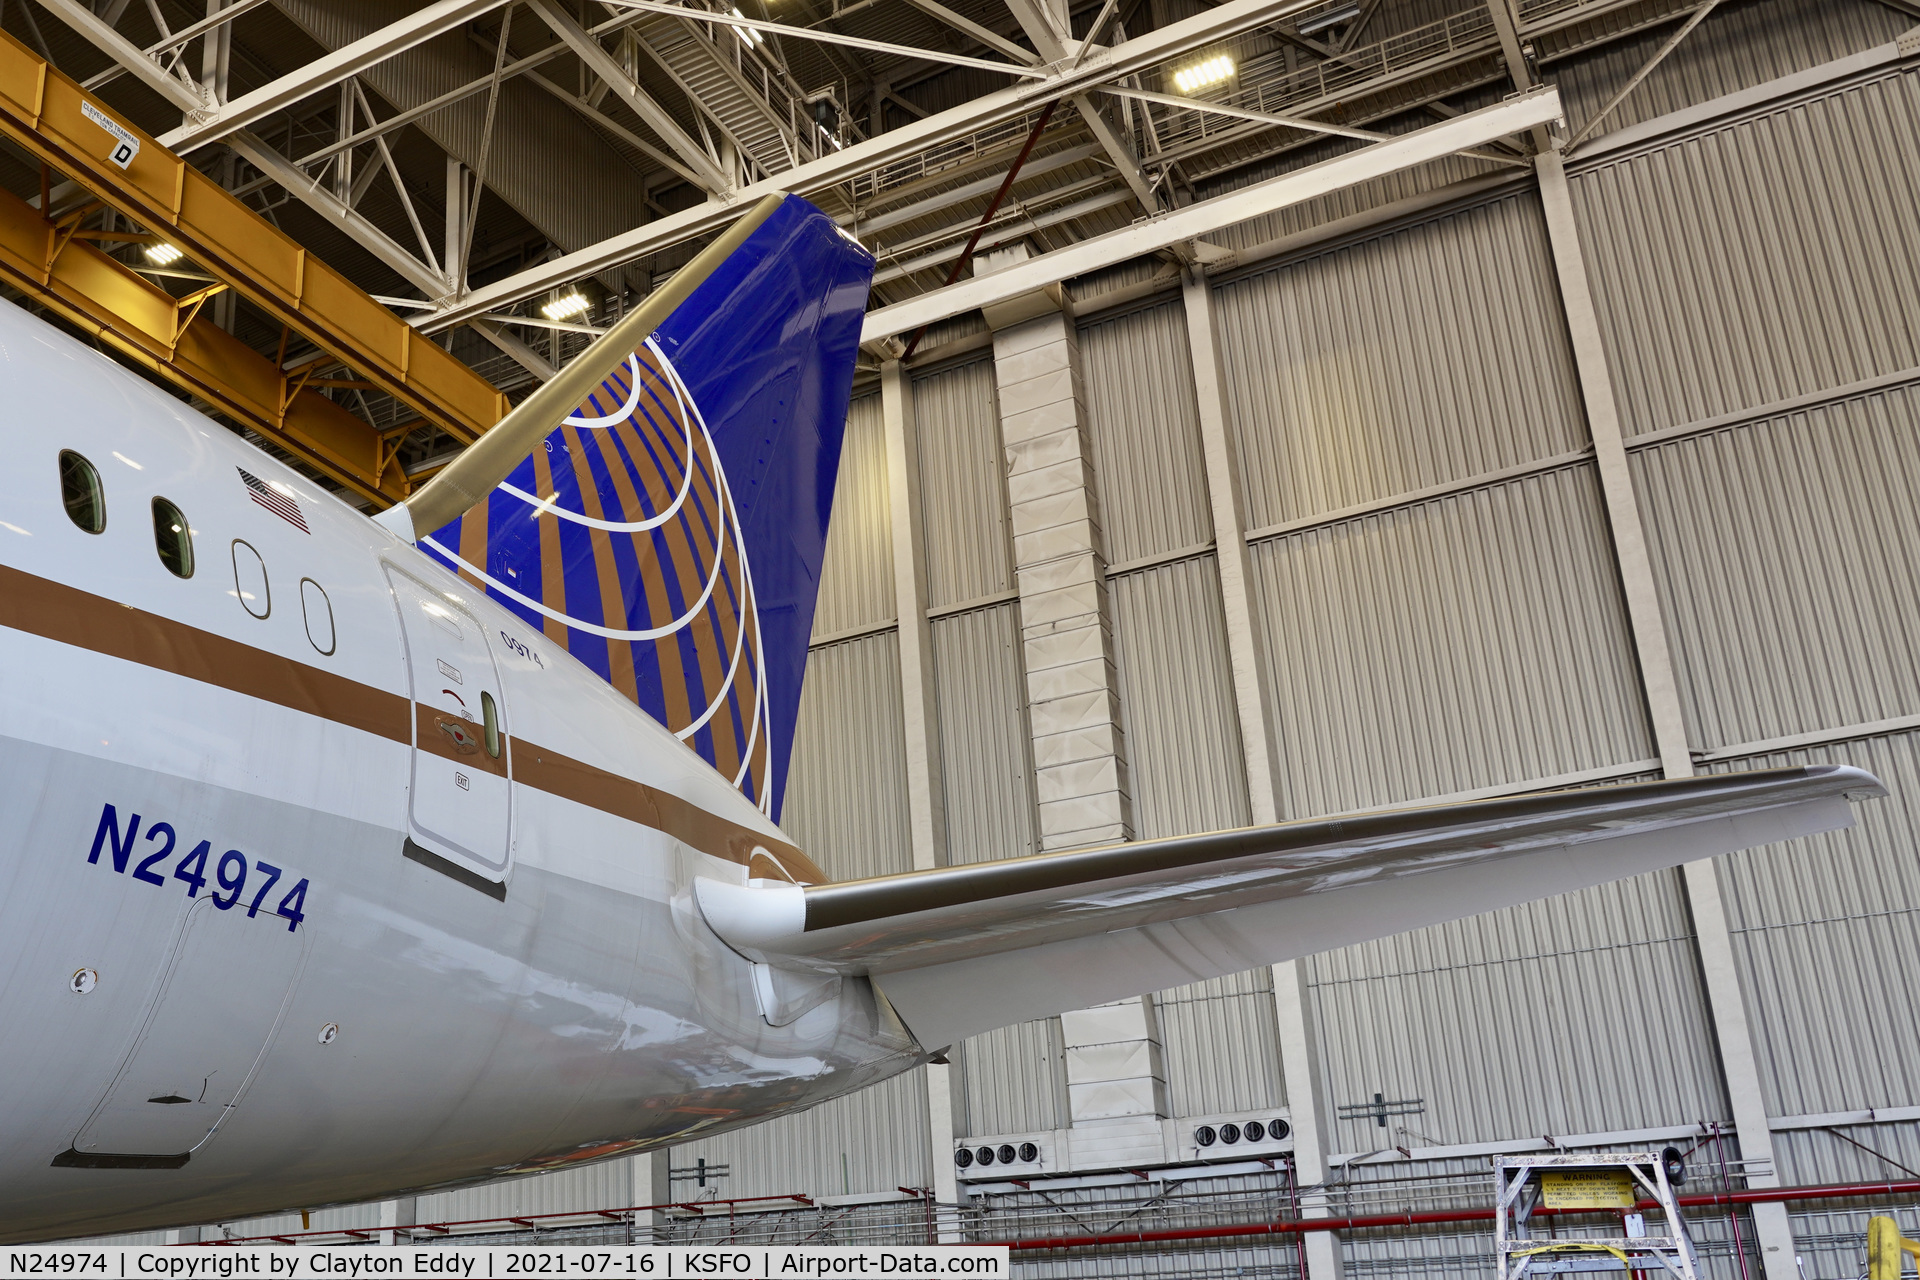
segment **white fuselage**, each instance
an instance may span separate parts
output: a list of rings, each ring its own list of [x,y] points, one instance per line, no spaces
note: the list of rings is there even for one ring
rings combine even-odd
[[[543,635],[370,521],[222,428],[12,306],[0,310],[0,945],[0,1242],[133,1230],[372,1198],[647,1147],[738,1125],[861,1087],[919,1062],[920,1050],[865,981],[850,981],[783,1027],[768,1023],[749,963],[712,936],[689,892],[695,876],[738,882],[804,866],[774,825],[681,743]],[[422,687],[422,655],[393,584],[411,580],[443,598],[470,652],[477,636],[491,660],[504,738],[496,794],[479,785],[466,839],[482,856],[425,861],[402,854],[409,840],[436,847],[411,804],[438,786],[429,827],[459,822],[466,766],[431,739],[441,691]],[[69,448],[99,468],[108,520],[98,535],[78,529],[63,509],[57,457]],[[174,502],[193,528],[194,576],[177,578],[155,553],[153,498]],[[296,499],[308,533],[249,495],[242,467]],[[315,613],[331,610],[331,654]]]

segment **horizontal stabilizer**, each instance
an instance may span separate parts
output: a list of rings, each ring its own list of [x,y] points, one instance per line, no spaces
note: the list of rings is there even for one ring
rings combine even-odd
[[[743,955],[775,967],[871,974],[924,1045],[936,1047],[1003,1025],[1239,971],[1770,842],[1851,826],[1850,800],[1885,795],[1879,780],[1856,768],[1820,765],[1518,796],[1438,807],[1401,809],[944,868],[821,886],[698,881],[699,904],[715,932]]]

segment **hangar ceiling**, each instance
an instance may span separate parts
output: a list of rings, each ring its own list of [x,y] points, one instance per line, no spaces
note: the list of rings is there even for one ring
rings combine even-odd
[[[1712,9],[1693,0],[1142,0],[578,0],[441,0],[425,7],[389,0],[40,0],[5,7],[1,24],[373,293],[515,393],[578,350],[595,326],[661,281],[750,200],[769,190],[798,190],[836,216],[878,259],[873,307],[919,299],[915,315],[938,315],[977,231],[979,252],[1018,241],[1040,259],[1142,221],[1233,196],[1249,184],[1497,103],[1556,60]],[[1460,163],[1486,174],[1521,168],[1532,142],[1522,135],[1468,152]],[[1188,239],[1153,249],[1164,267],[1223,260],[1231,250]],[[540,316],[541,304],[577,286],[595,310],[556,321]],[[278,332],[240,307],[227,326],[266,353]],[[407,446],[414,469],[444,460],[447,443],[423,432]],[[10,156],[5,180],[23,196],[37,192],[38,172]],[[351,407],[382,427],[395,421],[386,407],[361,396]],[[1199,86],[1181,74],[1205,63],[1231,73]],[[875,356],[899,352],[904,335],[870,345]],[[1003,201],[994,196],[1023,155]]]

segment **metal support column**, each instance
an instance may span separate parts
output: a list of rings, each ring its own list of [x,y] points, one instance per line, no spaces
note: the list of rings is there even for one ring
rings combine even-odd
[[[465,222],[469,188],[466,168],[462,162],[453,156],[446,156],[443,264],[449,287],[456,296],[464,291],[466,272],[463,258],[466,245]]]
[[[1237,459],[1228,431],[1224,372],[1211,283],[1198,263],[1184,277],[1183,298],[1213,526],[1226,632],[1253,822],[1260,824],[1281,821],[1283,807],[1278,786],[1277,740],[1268,708],[1268,680],[1261,653],[1260,620],[1251,596],[1249,560]],[[1295,1175],[1302,1186],[1320,1187],[1329,1175],[1320,1068],[1302,960],[1272,967],[1281,1062],[1295,1144]],[[1338,1233],[1314,1232],[1299,1237],[1310,1280],[1339,1280],[1343,1267]],[[1325,1195],[1304,1194],[1301,1211],[1308,1216],[1326,1216]]]
[[[413,1224],[417,1219],[417,1198],[410,1196],[379,1203],[379,1228],[378,1243],[389,1247],[411,1242],[401,1240],[401,1234],[396,1228]]]
[[[671,1201],[672,1195],[669,1175],[670,1148],[662,1148],[626,1158],[631,1178],[628,1205],[661,1205]],[[632,1214],[631,1244],[642,1247],[665,1243],[666,1214],[660,1208]]]
[[[1678,686],[1594,304],[1561,153],[1547,150],[1535,158],[1543,207],[1627,607],[1647,707],[1664,775],[1683,778],[1693,774]],[[1777,1187],[1770,1128],[1722,890],[1713,861],[1687,863],[1683,872],[1724,1079],[1751,1188]],[[1786,1207],[1776,1203],[1752,1205],[1752,1214],[1767,1280],[1796,1280],[1795,1250]]]
[[[919,493],[918,444],[910,377],[901,361],[887,361],[881,369],[882,415],[886,446],[905,753],[913,866],[917,871],[946,864],[944,796],[931,650],[931,629],[927,614],[927,577]],[[930,1138],[931,1178],[937,1204],[956,1204],[958,1185],[952,1160],[955,1126],[950,1065],[935,1063],[925,1067]]]
[[[206,98],[214,106],[224,105],[229,100],[229,76],[232,28],[229,22],[210,29],[202,39],[202,73],[200,79]],[[206,16],[213,19],[225,6],[224,0],[208,0]]]

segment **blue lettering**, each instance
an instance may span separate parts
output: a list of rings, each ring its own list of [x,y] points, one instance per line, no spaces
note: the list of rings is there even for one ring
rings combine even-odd
[[[107,803],[104,808],[88,860],[90,864],[97,864],[103,844],[110,844],[114,870],[122,874],[126,871],[141,820],[138,814],[131,815],[123,843],[120,836],[117,812],[114,805]]]

